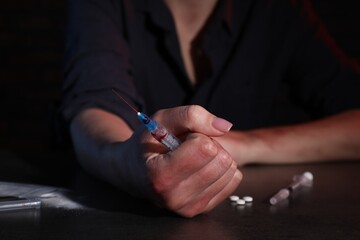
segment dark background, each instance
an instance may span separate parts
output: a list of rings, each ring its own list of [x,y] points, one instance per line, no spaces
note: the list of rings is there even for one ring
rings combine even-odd
[[[59,147],[55,147],[52,126],[52,121],[55,106],[59,100],[62,80],[63,46],[66,21],[66,0],[2,0],[0,4],[0,151],[12,152],[26,158],[42,153],[62,151]],[[312,0],[313,4],[318,14],[337,43],[351,58],[360,59],[360,26],[359,1],[329,0]]]

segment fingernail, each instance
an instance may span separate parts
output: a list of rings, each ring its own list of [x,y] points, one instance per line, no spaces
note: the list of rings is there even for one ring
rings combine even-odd
[[[233,125],[232,123],[226,120],[221,118],[215,117],[212,123],[212,126],[218,130],[222,132],[228,132],[231,128]]]

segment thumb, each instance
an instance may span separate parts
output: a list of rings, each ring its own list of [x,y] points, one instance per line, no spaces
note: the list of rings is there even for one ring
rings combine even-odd
[[[154,119],[159,122],[171,131],[176,135],[180,135],[184,133],[191,132],[201,133],[208,136],[212,137],[221,136],[230,130],[233,124],[226,120],[218,117],[212,114],[202,107],[197,105],[190,105],[186,106],[183,106],[161,110],[154,115]]]

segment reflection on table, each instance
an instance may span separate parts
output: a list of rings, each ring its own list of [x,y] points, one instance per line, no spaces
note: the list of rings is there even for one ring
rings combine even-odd
[[[360,239],[360,163],[354,162],[319,164],[266,166],[249,166],[242,168],[244,178],[242,183],[234,194],[241,196],[249,195],[254,198],[253,203],[240,206],[233,204],[230,200],[226,200],[209,213],[190,219],[185,219],[163,209],[159,209],[141,200],[135,199],[107,184],[99,181],[80,171],[74,171],[73,184],[54,187],[76,205],[70,207],[53,204],[43,204],[39,211],[30,210],[4,213],[0,213],[0,240],[31,239],[172,239],[276,239]],[[300,174],[308,170],[314,174],[314,182],[312,187],[305,188],[290,198],[274,206],[269,204],[269,198],[279,190],[291,183],[293,175]],[[2,168],[6,159],[0,163],[0,181],[9,181],[53,187],[46,182],[38,182],[19,176],[22,172]],[[26,174],[29,179],[37,174],[42,174],[42,171],[34,171],[34,174]],[[9,172],[13,171],[13,179],[9,178]],[[6,170],[7,174],[2,175]]]

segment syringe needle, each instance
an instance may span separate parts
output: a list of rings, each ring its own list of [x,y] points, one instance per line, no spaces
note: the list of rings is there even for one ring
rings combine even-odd
[[[155,121],[150,118],[145,114],[141,112],[140,112],[127,102],[118,92],[113,89],[112,88],[113,93],[117,95],[120,98],[133,110],[137,113],[138,118],[140,122],[144,124],[147,129],[155,139],[161,143],[170,151],[172,151],[176,149],[180,144],[180,140],[176,137],[164,127],[160,125]]]
[[[127,102],[115,89],[112,89],[112,92],[120,98],[133,110],[137,113],[138,113],[138,110],[129,103],[128,104],[128,100]]]

